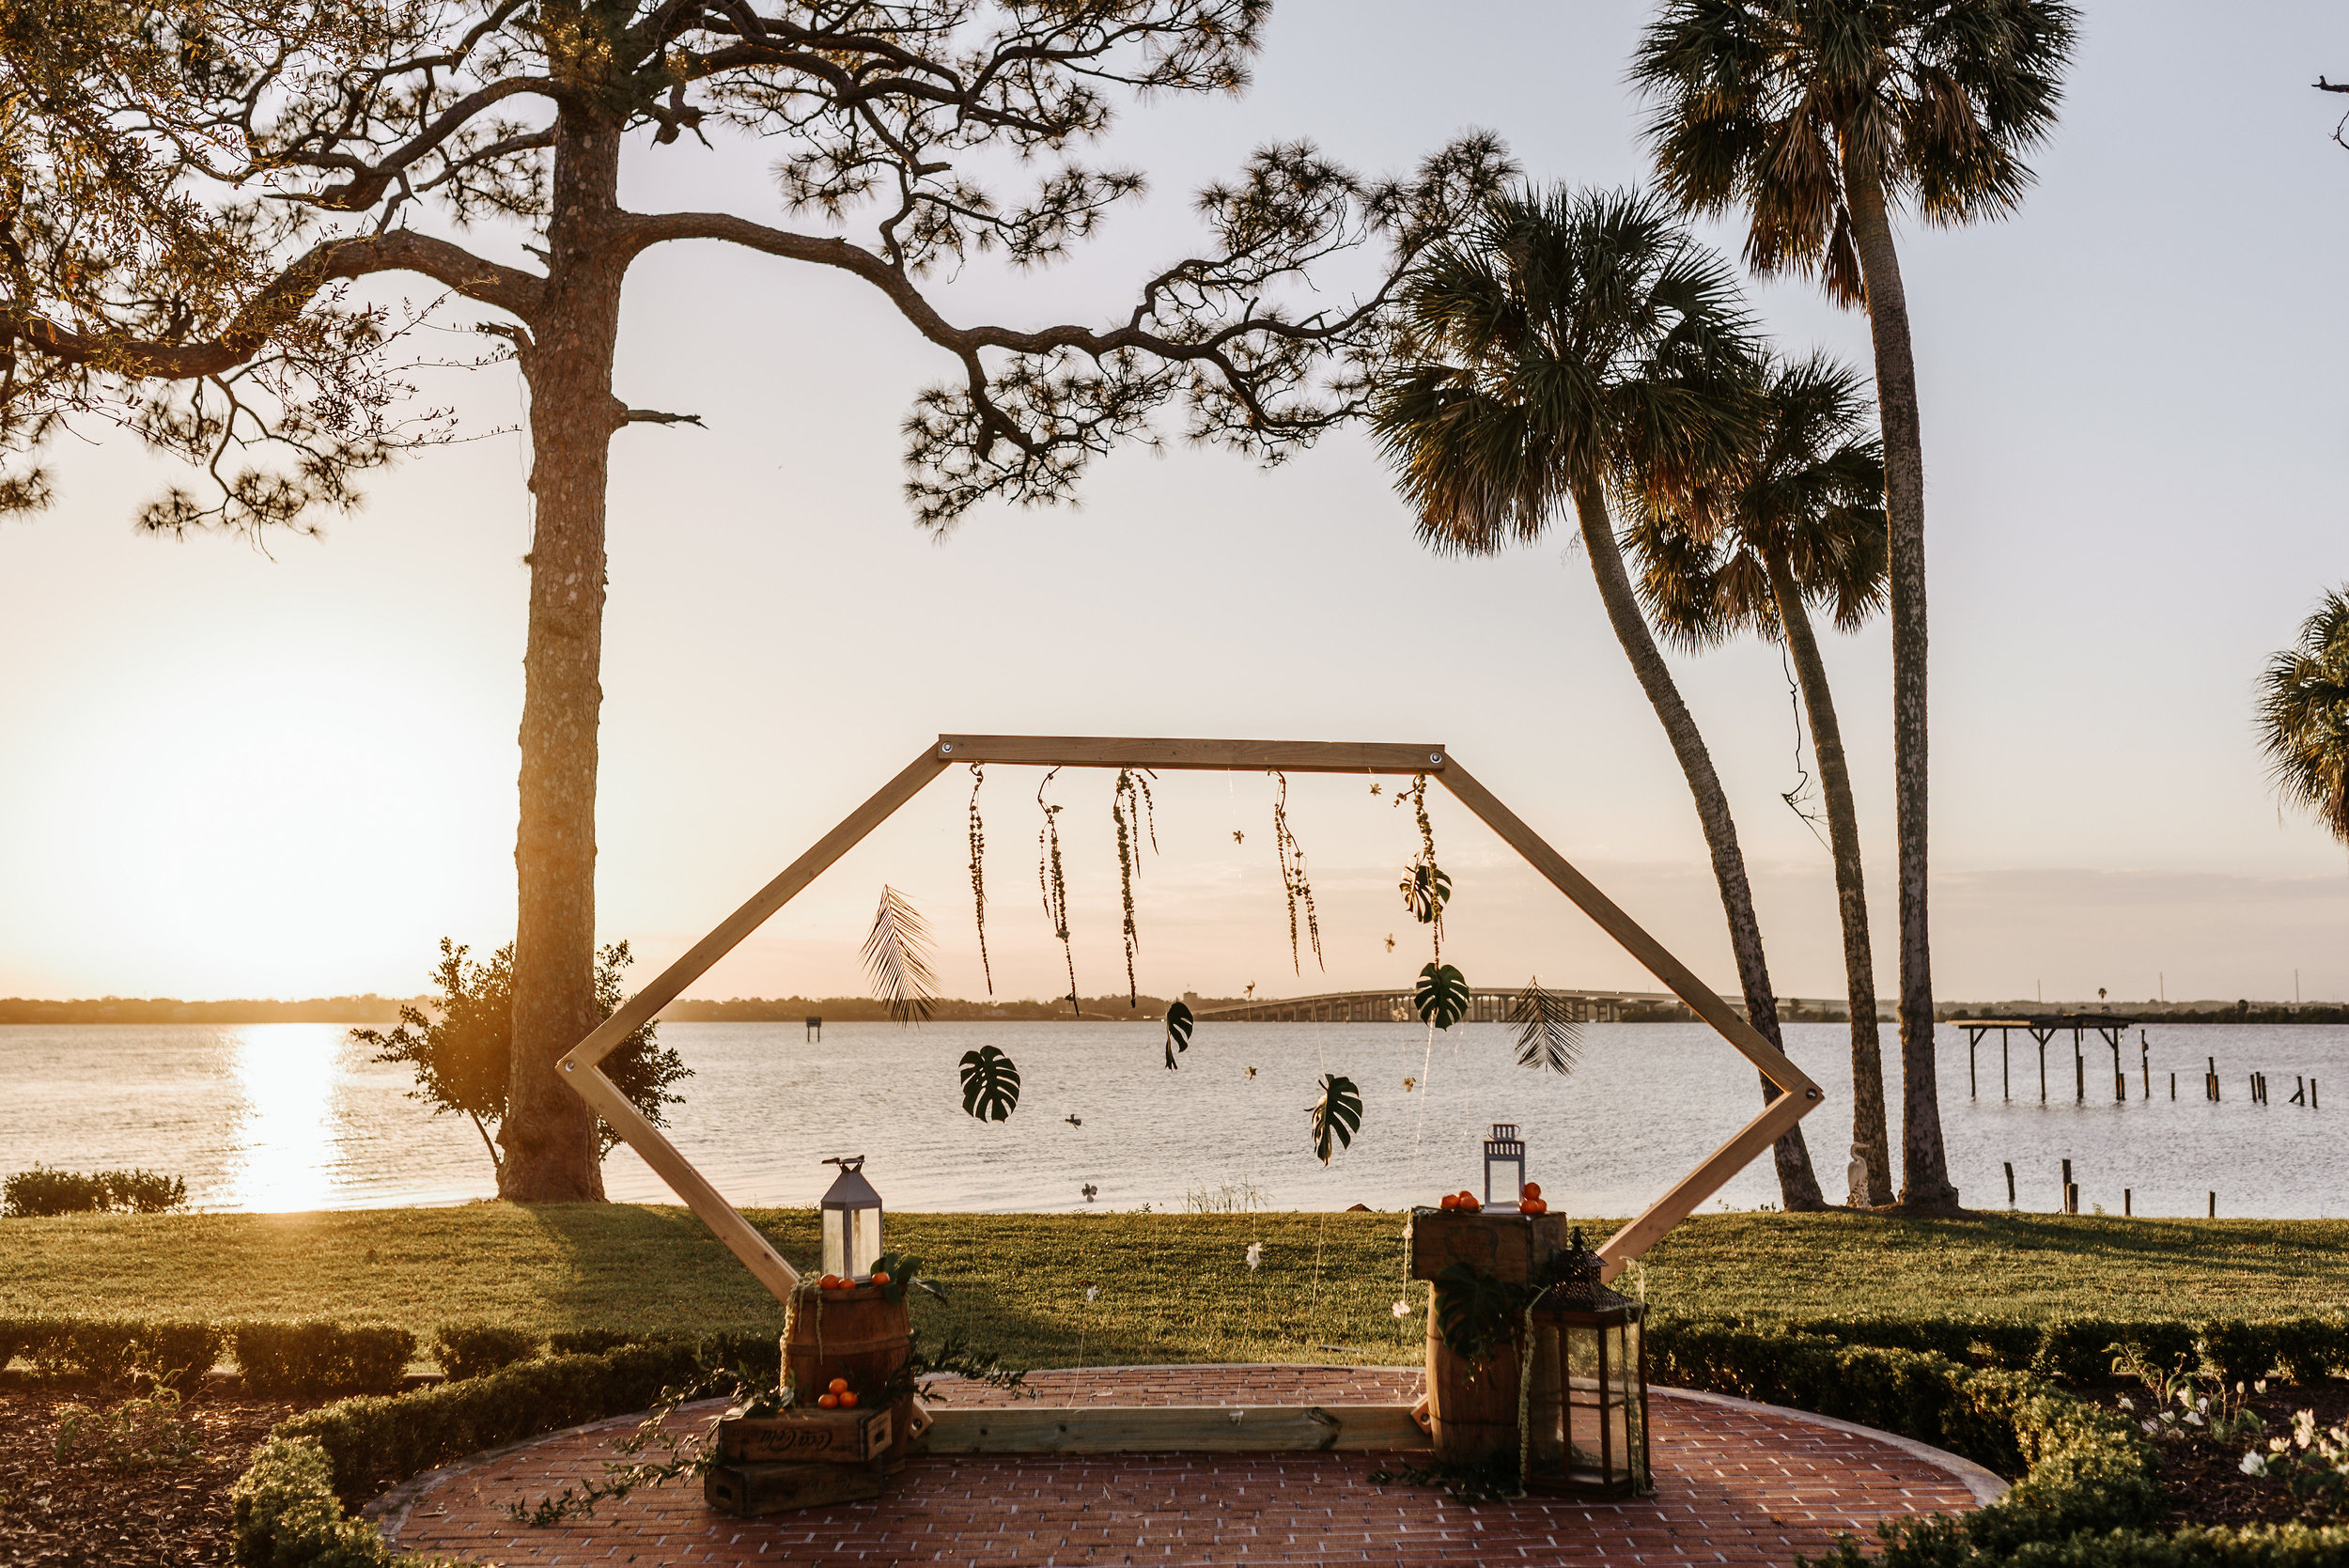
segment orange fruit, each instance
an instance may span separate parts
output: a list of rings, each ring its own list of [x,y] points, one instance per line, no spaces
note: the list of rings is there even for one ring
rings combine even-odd
[[[830,1273],[824,1273],[818,1281],[818,1289],[823,1290],[831,1290],[836,1288],[838,1282],[837,1277]]]
[[[1439,1201],[1439,1208],[1443,1211],[1455,1211],[1459,1206],[1459,1199],[1457,1193],[1446,1193]]]
[[[1463,1195],[1460,1204],[1461,1211],[1471,1213],[1476,1213],[1481,1211],[1482,1204],[1480,1200],[1471,1195]]]
[[[828,1409],[839,1407],[840,1403],[840,1395],[828,1392],[818,1396],[817,1402],[819,1407]]]
[[[835,1377],[829,1382],[827,1390],[834,1394],[845,1392],[848,1388],[848,1380],[843,1377]]]
[[[1521,1198],[1531,1200],[1539,1200],[1543,1196],[1538,1183],[1526,1182],[1521,1189]]]
[[[870,1277],[870,1283],[879,1286],[887,1286],[891,1281],[891,1276],[885,1271],[877,1270]]]
[[[855,1408],[858,1404],[859,1396],[853,1391],[844,1391],[838,1395],[838,1404],[841,1408]]]

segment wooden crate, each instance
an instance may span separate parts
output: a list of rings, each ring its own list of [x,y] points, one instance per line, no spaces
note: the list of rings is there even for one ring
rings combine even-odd
[[[1465,1262],[1509,1283],[1527,1283],[1534,1267],[1567,1246],[1572,1228],[1564,1215],[1525,1215],[1511,1209],[1473,1213],[1415,1211],[1409,1219],[1408,1237],[1410,1274],[1413,1279],[1431,1281],[1451,1263]]]
[[[794,1409],[773,1417],[723,1419],[718,1429],[719,1452],[724,1460],[752,1463],[809,1462],[853,1464],[870,1461],[889,1450],[895,1430],[889,1406],[868,1409]]]
[[[747,1517],[839,1502],[863,1500],[880,1496],[884,1483],[881,1463],[878,1461],[862,1465],[817,1463],[719,1463],[705,1473],[705,1499],[711,1508],[729,1514]]]

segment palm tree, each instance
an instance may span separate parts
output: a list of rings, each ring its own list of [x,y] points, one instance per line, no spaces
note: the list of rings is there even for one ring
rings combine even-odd
[[[1657,104],[1649,130],[1663,183],[1687,211],[1710,215],[1739,205],[1750,218],[1745,257],[1756,272],[1800,272],[1818,275],[1835,299],[1869,312],[1886,463],[1893,662],[1893,728],[1900,904],[1900,1012],[1905,1087],[1903,1202],[1921,1208],[1954,1207],[1938,1114],[1927,913],[1927,645],[1922,449],[1913,350],[1890,213],[1906,202],[1930,224],[1956,225],[2014,210],[2033,176],[2020,157],[2052,127],[2078,14],[2065,0],[1668,0],[1638,46],[1631,77]]]
[[[1885,605],[1886,558],[1882,453],[1868,427],[1865,390],[1854,371],[1816,355],[1800,362],[1773,361],[1766,369],[1754,438],[1733,466],[1685,495],[1648,494],[1625,539],[1641,567],[1641,596],[1667,639],[1694,652],[1745,630],[1781,644],[1792,660],[1809,718],[1826,807],[1844,946],[1855,1096],[1854,1143],[1866,1172],[1864,1197],[1872,1206],[1893,1202],[1872,948],[1855,806],[1838,720],[1809,611],[1813,603],[1828,611],[1839,629],[1854,629]]]
[[[2349,587],[2326,594],[2316,612],[2303,624],[2297,646],[2274,655],[2263,675],[2260,718],[2261,737],[2279,790],[2290,802],[2312,811],[2342,844],[2349,845]]]
[[[1776,1004],[1734,817],[1706,748],[1649,629],[1618,546],[1610,496],[1690,483],[1725,463],[1747,439],[1755,336],[1726,265],[1692,241],[1657,197],[1551,190],[1496,196],[1408,277],[1402,293],[1400,339],[1372,385],[1372,425],[1416,514],[1421,539],[1440,552],[1490,552],[1540,536],[1569,507],[1577,520],[1610,625],[1664,729],[1688,784],[1705,834],[1750,1021],[1776,1045],[1781,1042]],[[1774,1148],[1783,1199],[1788,1209],[1824,1207],[1798,1127]]]

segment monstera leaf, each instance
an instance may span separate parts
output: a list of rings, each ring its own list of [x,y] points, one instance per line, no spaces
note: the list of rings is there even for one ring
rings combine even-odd
[[[1447,1030],[1465,1017],[1469,1009],[1470,998],[1468,984],[1457,968],[1448,964],[1439,966],[1432,961],[1423,968],[1415,992],[1415,1002],[1419,1017],[1441,1030]]]
[[[1187,1049],[1194,1026],[1194,1017],[1191,1010],[1184,1002],[1177,1001],[1170,1005],[1166,1017],[1165,1065],[1170,1071],[1177,1068],[1176,1052]]]
[[[1420,861],[1408,868],[1399,886],[1403,901],[1415,919],[1422,924],[1433,924],[1452,895],[1452,882],[1448,875],[1431,862]]]
[[[1321,1083],[1322,1094],[1311,1109],[1313,1145],[1317,1157],[1327,1166],[1336,1148],[1346,1147],[1360,1125],[1362,1106],[1359,1089],[1349,1078],[1325,1074]]]
[[[1436,1278],[1435,1304],[1437,1327],[1443,1343],[1455,1355],[1472,1363],[1481,1363],[1503,1342],[1512,1339],[1521,1327],[1526,1306],[1538,1292],[1505,1282],[1466,1262],[1454,1262],[1439,1272]]]
[[[1001,1121],[1007,1119],[1017,1106],[1020,1088],[1020,1075],[1014,1062],[999,1048],[991,1045],[966,1052],[961,1060],[960,1070],[965,1111],[975,1119]]]

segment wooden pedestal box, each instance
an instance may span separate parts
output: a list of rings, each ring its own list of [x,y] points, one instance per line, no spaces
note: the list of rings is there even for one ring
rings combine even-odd
[[[833,1503],[869,1499],[880,1496],[884,1485],[883,1465],[878,1460],[860,1465],[833,1463],[718,1463],[705,1473],[705,1499],[711,1508],[735,1516],[753,1516]]]
[[[814,1462],[857,1465],[884,1455],[892,1447],[894,1425],[890,1406],[865,1410],[797,1409],[774,1417],[748,1418],[729,1417],[721,1421],[718,1431],[719,1453],[725,1461],[745,1463]]]
[[[1410,1275],[1416,1280],[1432,1281],[1450,1264],[1464,1261],[1507,1283],[1528,1283],[1535,1267],[1567,1247],[1571,1227],[1564,1215],[1525,1215],[1513,1209],[1470,1213],[1416,1210],[1411,1217],[1408,1234]]]

